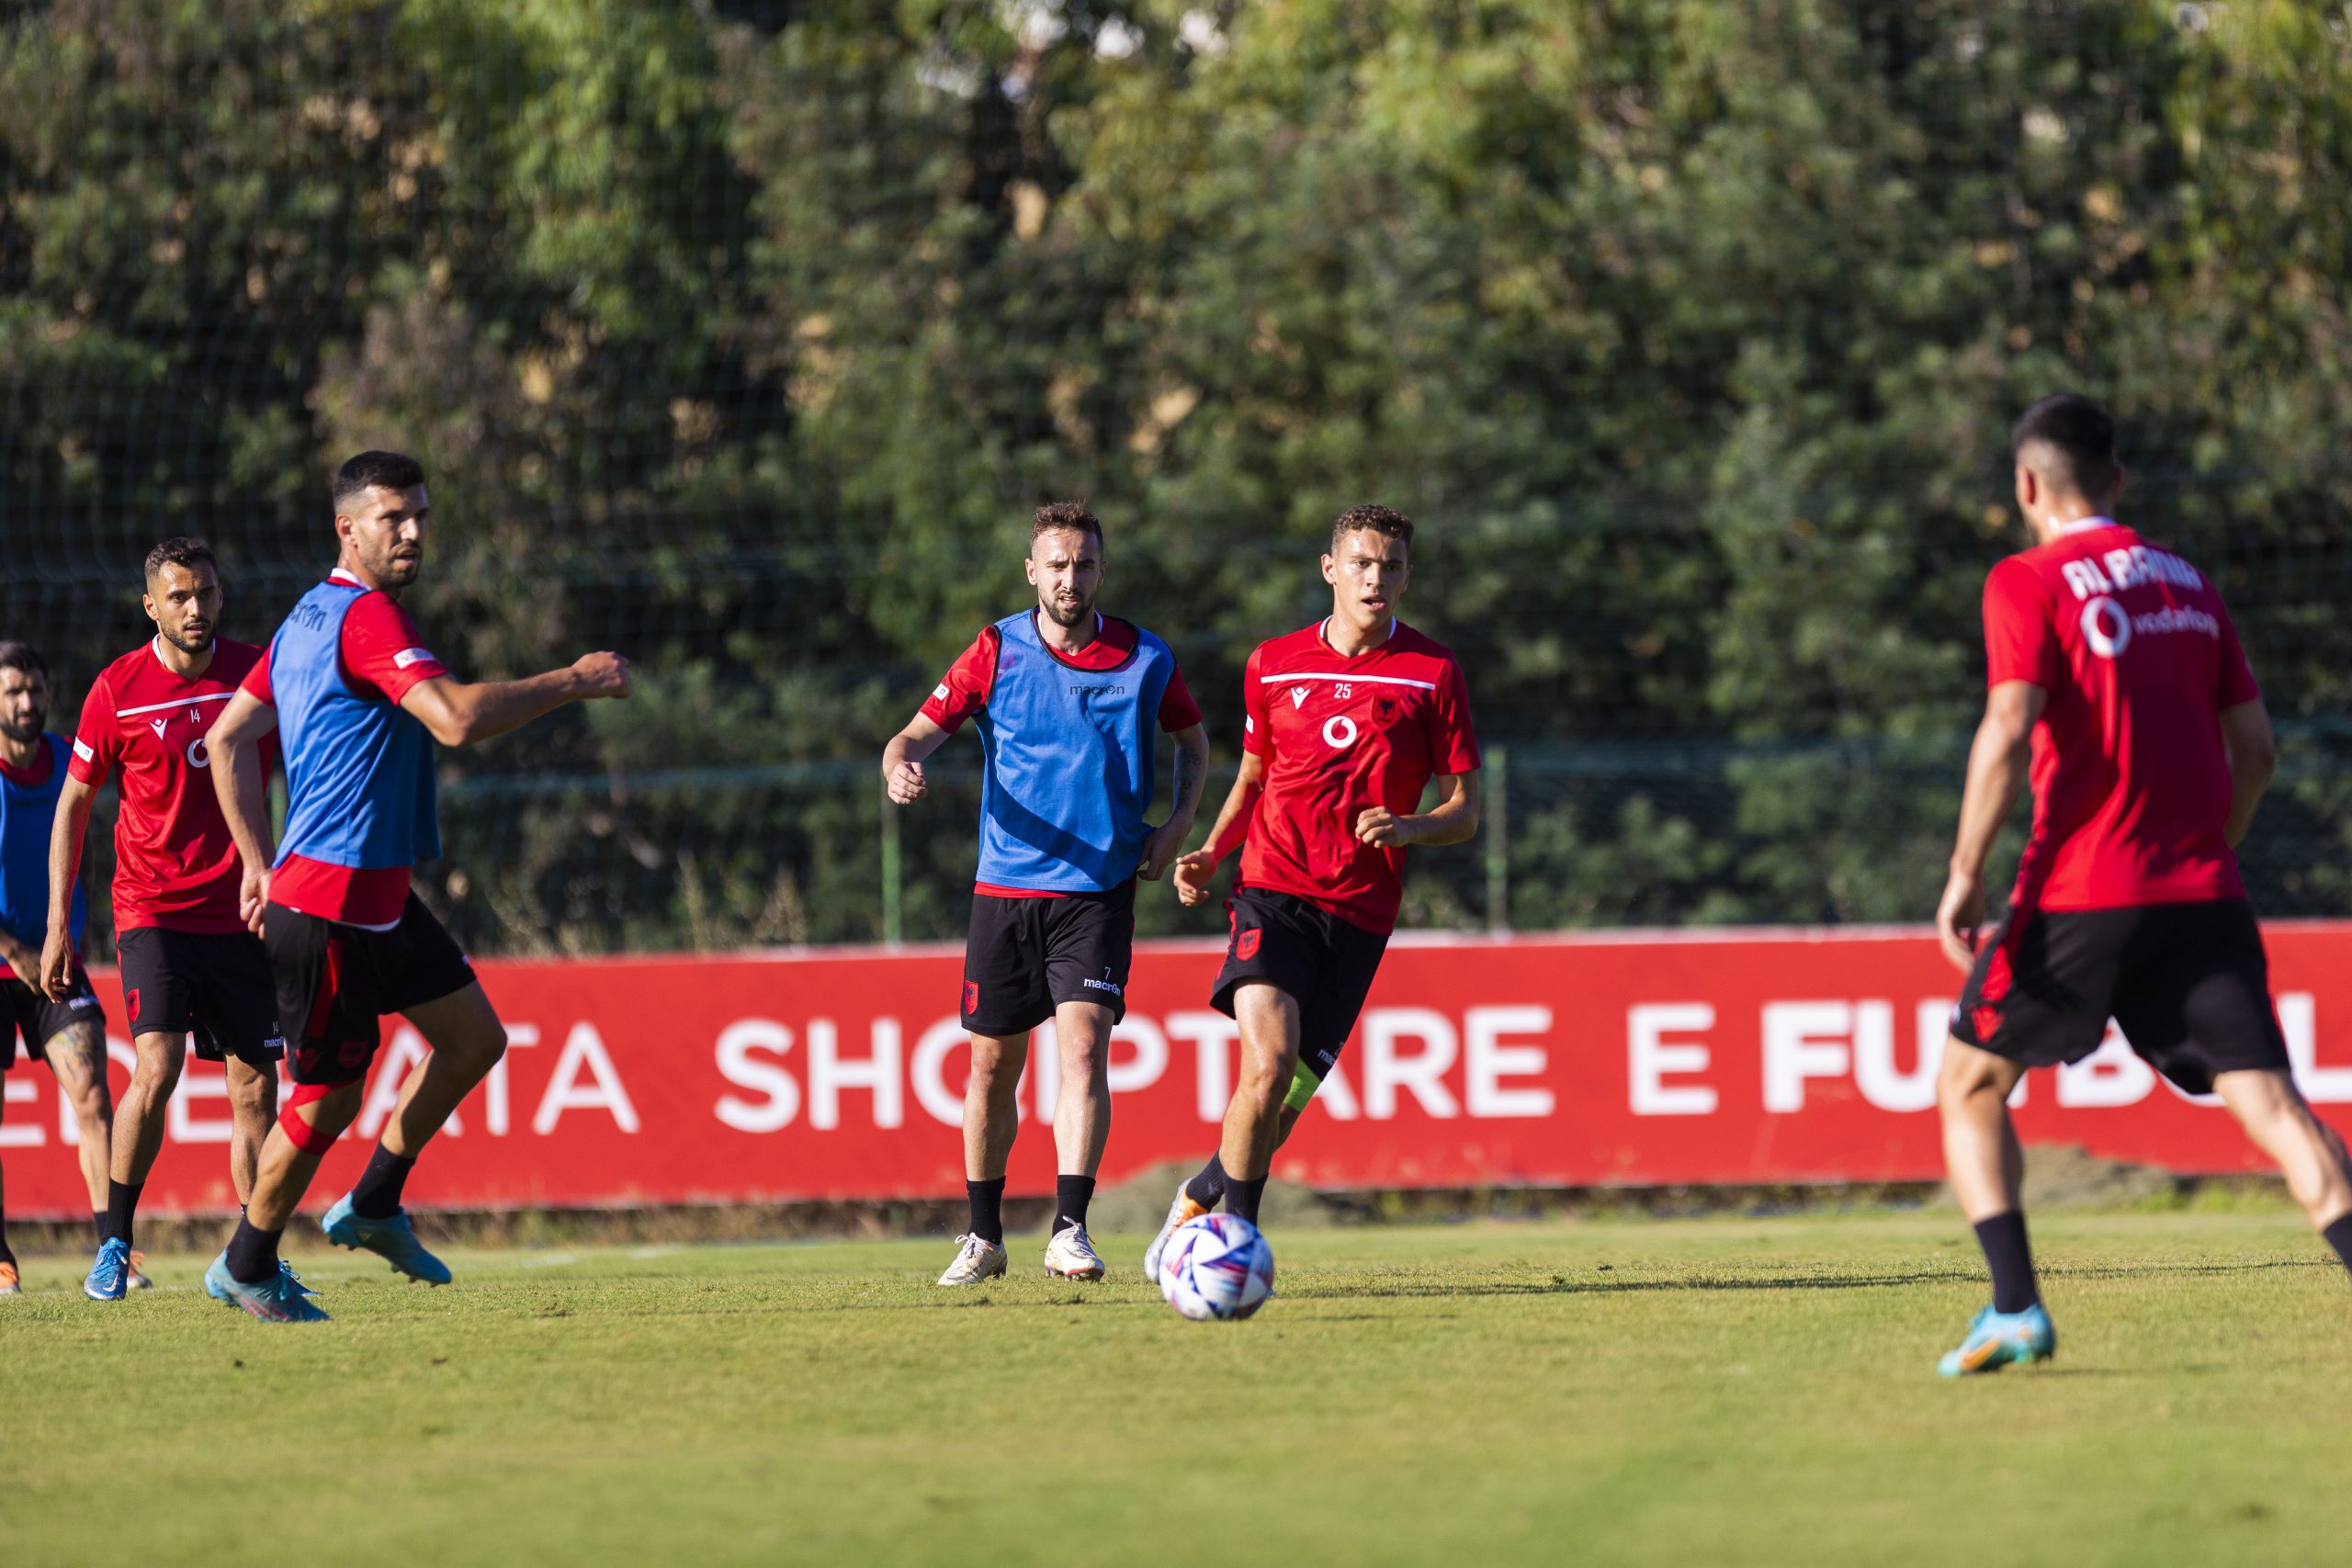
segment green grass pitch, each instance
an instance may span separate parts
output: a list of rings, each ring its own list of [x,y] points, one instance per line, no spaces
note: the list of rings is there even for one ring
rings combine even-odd
[[[2034,1233],[2061,1340],[2054,1364],[1947,1384],[1932,1370],[1983,1296],[1974,1248],[1956,1214],[1494,1224],[1276,1232],[1279,1297],[1249,1324],[1181,1322],[1135,1273],[1141,1237],[1102,1237],[1119,1274],[1092,1287],[1039,1278],[1037,1238],[1015,1237],[1013,1280],[955,1295],[929,1284],[949,1254],[942,1242],[451,1254],[458,1284],[428,1292],[343,1252],[298,1258],[337,1321],[313,1329],[261,1326],[202,1296],[194,1257],[150,1260],[160,1289],[113,1306],[81,1300],[78,1259],[31,1259],[26,1297],[0,1303],[0,1553],[7,1564],[218,1563],[1261,1563],[2057,1564],[2341,1562],[2352,1548],[2352,1284],[2290,1213],[2052,1214]]]

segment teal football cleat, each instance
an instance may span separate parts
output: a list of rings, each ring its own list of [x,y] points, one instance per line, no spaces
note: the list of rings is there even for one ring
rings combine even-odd
[[[281,1259],[278,1266],[288,1288],[304,1297],[316,1297],[319,1292],[302,1281],[288,1263]],[[204,1280],[204,1286],[208,1293],[217,1300],[227,1302],[231,1299],[209,1269]]]
[[[267,1280],[252,1285],[239,1281],[229,1274],[225,1249],[209,1267],[204,1277],[205,1290],[215,1299],[241,1309],[261,1321],[277,1323],[329,1322],[329,1314],[311,1303],[289,1269],[283,1267]]]
[[[131,1269],[130,1249],[126,1242],[118,1237],[109,1237],[102,1241],[84,1285],[85,1296],[94,1301],[118,1301],[124,1298],[129,1289]]]
[[[2001,1314],[1988,1304],[1976,1314],[1961,1347],[1942,1356],[1938,1368],[1943,1377],[1957,1377],[1996,1371],[2008,1364],[2026,1364],[2050,1359],[2055,1351],[2054,1329],[2043,1306],[2038,1303],[2021,1313]]]
[[[436,1286],[451,1282],[451,1271],[417,1241],[404,1207],[388,1218],[372,1218],[356,1213],[348,1193],[334,1203],[322,1221],[326,1238],[338,1247],[368,1249],[388,1259],[394,1270],[414,1280]]]

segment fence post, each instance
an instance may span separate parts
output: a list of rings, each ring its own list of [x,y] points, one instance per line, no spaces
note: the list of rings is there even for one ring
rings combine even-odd
[[[903,941],[902,916],[902,876],[899,829],[899,814],[889,798],[886,782],[876,795],[880,813],[880,848],[883,938],[887,943],[896,944]]]
[[[1509,833],[1508,798],[1509,749],[1498,744],[1486,754],[1484,807],[1487,918],[1488,931],[1495,934],[1507,934],[1510,929],[1510,911]]]

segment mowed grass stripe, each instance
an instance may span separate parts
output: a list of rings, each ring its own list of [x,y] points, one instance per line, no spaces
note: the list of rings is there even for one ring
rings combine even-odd
[[[225,1562],[278,1551],[354,1563],[1435,1562],[2053,1563],[2340,1561],[2352,1514],[2335,1477],[2346,1437],[2352,1285],[2292,1214],[2051,1215],[2034,1228],[2061,1341],[2055,1365],[1953,1385],[1932,1374],[1984,1292],[1973,1244],[1954,1215],[1599,1222],[1276,1233],[1281,1296],[1247,1325],[1187,1325],[1167,1311],[1135,1267],[1142,1237],[1106,1237],[1114,1278],[1091,1287],[1041,1277],[1036,1237],[1015,1238],[1013,1277],[966,1295],[936,1291],[941,1242],[451,1255],[460,1283],[432,1292],[345,1253],[297,1258],[337,1321],[320,1329],[266,1329],[200,1295],[198,1258],[153,1260],[162,1292],[107,1307],[81,1301],[76,1260],[34,1259],[26,1297],[0,1307],[0,1551],[11,1563]]]

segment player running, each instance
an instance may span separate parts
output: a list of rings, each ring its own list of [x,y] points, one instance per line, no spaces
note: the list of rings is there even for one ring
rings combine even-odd
[[[79,1157],[96,1227],[104,1231],[111,1118],[103,1016],[76,955],[71,961],[72,983],[57,997],[39,988],[49,899],[48,852],[56,804],[68,778],[69,742],[44,731],[51,700],[46,663],[38,651],[23,642],[0,641],[0,1074],[14,1065],[19,1034],[30,1055],[47,1062],[72,1105],[78,1126]],[[21,1293],[17,1261],[5,1238],[5,1189],[0,1189],[0,1296]],[[69,913],[69,943],[77,949],[87,911],[82,891],[74,888]]]
[[[1936,919],[1944,951],[1968,976],[1939,1071],[1938,1094],[1950,1182],[1987,1257],[1994,1297],[1939,1370],[1953,1377],[2050,1357],[2055,1336],[2036,1285],[2019,1197],[2023,1164],[2007,1099],[2028,1068],[2082,1060],[2098,1049],[2111,1015],[2134,1050],[2187,1092],[2216,1091],[2256,1144],[2283,1168],[2290,1192],[2352,1269],[2352,1178],[2343,1145],[2298,1093],[2268,990],[2266,953],[2233,855],[2272,773],[2276,756],[2267,716],[2222,598],[2195,568],[2108,515],[2123,481],[2108,411],[2077,394],[2037,401],[2012,430],[2016,497],[2034,546],[1994,568],[1983,596],[1990,695],[1970,754],[1955,851]],[[2036,800],[2007,919],[1980,946],[1985,859],[2030,770]]]
[[[263,948],[240,918],[237,852],[209,777],[208,733],[262,650],[216,636],[223,598],[213,552],[201,540],[176,536],[159,543],[144,560],[142,605],[157,635],[102,671],[85,698],[50,843],[48,932],[40,972],[45,994],[61,1002],[74,994],[74,908],[86,828],[97,790],[120,768],[113,901],[125,1007],[137,1062],[114,1121],[110,1169],[98,1252],[83,1287],[91,1300],[121,1300],[133,1271],[134,1211],[164,1135],[166,1112],[193,1032],[198,1059],[223,1064],[232,1113],[230,1175],[241,1204],[249,1198],[261,1148],[277,1109],[277,1059],[283,1055],[273,981]],[[265,771],[277,753],[272,740],[262,754]]]
[[[404,1181],[422,1148],[503,1053],[506,1034],[461,951],[409,886],[413,863],[439,855],[434,743],[460,746],[493,738],[577,699],[629,694],[628,660],[605,651],[523,681],[466,684],[452,680],[399,601],[420,575],[431,514],[424,471],[412,457],[373,450],[353,457],[334,477],[338,565],[299,602],[211,731],[212,778],[242,860],[241,911],[264,939],[291,1050],[292,1096],[265,1145],[243,1219],[204,1278],[209,1293],[267,1322],[324,1320],[277,1258],[279,1238],[327,1149],[357,1113],[385,1013],[403,1013],[432,1049],[410,1074],[360,1180],[322,1220],[330,1242],[375,1251],[412,1279],[446,1284],[450,1271],[418,1243],[401,1201]],[[273,729],[281,735],[288,785],[286,836],[272,863],[257,746]]]
[[[1150,1278],[1175,1228],[1223,1202],[1227,1212],[1255,1224],[1272,1156],[1334,1066],[1355,1023],[1398,915],[1406,846],[1459,844],[1474,836],[1479,820],[1478,752],[1463,671],[1448,649],[1395,618],[1409,578],[1410,520],[1386,506],[1351,507],[1337,519],[1321,570],[1333,591],[1332,615],[1318,624],[1259,645],[1245,666],[1245,739],[1241,769],[1204,846],[1176,862],[1175,887],[1187,907],[1205,902],[1216,866],[1238,847],[1244,852],[1228,910],[1231,938],[1211,1001],[1239,1024],[1240,1068],[1218,1152],[1178,1193],[1144,1260]],[[1440,797],[1430,812],[1414,813],[1432,778]]]
[[[1025,569],[1038,603],[982,630],[912,719],[887,746],[881,768],[890,799],[904,806],[927,794],[922,761],[967,719],[978,718],[985,761],[979,859],[969,930],[960,1014],[972,1041],[963,1130],[970,1225],[939,1285],[970,1285],[1007,1271],[1001,1206],[1017,1122],[1017,1089],[1035,1027],[1054,1020],[1058,1060],[1057,1211],[1044,1260],[1047,1274],[1093,1280],[1104,1271],[1084,1226],[1109,1126],[1108,1036],[1124,1013],[1131,956],[1135,877],[1159,878],[1182,848],[1205,781],[1207,749],[1204,725],[1168,647],[1155,635],[1094,609],[1105,570],[1101,524],[1080,505],[1057,502],[1035,512]],[[1173,733],[1176,749],[1171,815],[1156,829],[1145,820],[1156,791],[1157,730]]]

